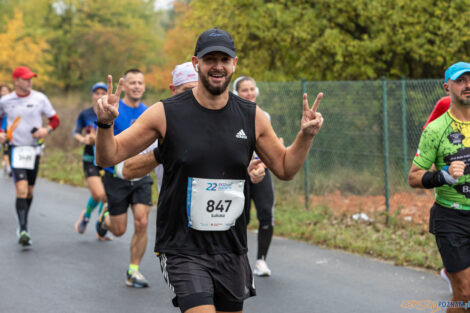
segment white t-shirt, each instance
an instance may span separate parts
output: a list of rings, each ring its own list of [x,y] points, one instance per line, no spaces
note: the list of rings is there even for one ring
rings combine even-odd
[[[20,117],[16,128],[13,132],[12,140],[10,143],[15,146],[33,146],[38,145],[38,140],[33,137],[31,131],[35,126],[38,129],[42,127],[42,114],[49,118],[53,116],[57,113],[53,108],[49,100],[43,93],[33,90],[30,93],[27,97],[20,97],[14,92],[4,96],[0,100],[0,116],[7,114],[7,127],[10,127],[17,118]]]
[[[158,188],[159,193],[161,188],[163,176],[163,167],[160,163],[154,170],[157,179],[158,187]],[[153,152],[154,149],[158,147],[158,140],[156,140],[153,144],[148,147],[143,151],[139,154],[144,154],[149,152]]]
[[[162,185],[163,173],[164,175],[163,165],[161,164],[159,164],[154,170],[157,180],[158,186],[158,190],[160,194],[161,187]]]
[[[161,188],[163,176],[163,166],[160,164],[154,169],[157,180],[158,186],[159,193]],[[143,151],[139,154],[144,154],[149,152],[153,152],[154,149],[158,147],[158,140],[156,140],[153,144],[148,147]]]

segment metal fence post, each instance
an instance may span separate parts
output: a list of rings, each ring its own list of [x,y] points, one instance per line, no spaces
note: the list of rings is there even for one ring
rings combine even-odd
[[[383,125],[383,139],[384,147],[383,145],[384,153],[384,166],[385,174],[384,172],[385,186],[385,203],[387,215],[386,218],[386,224],[388,224],[389,202],[389,153],[388,130],[388,123],[387,100],[387,81],[384,75],[382,78],[382,93]]]
[[[402,106],[402,120],[403,142],[403,167],[404,179],[404,183],[407,184],[408,178],[407,180],[408,168],[408,153],[407,148],[408,144],[407,135],[407,119],[406,98],[406,82],[405,77],[402,77],[401,80],[402,102],[401,100]]]
[[[309,157],[310,153],[308,153],[307,156],[306,160],[304,164],[304,173],[305,179],[304,183],[305,201],[305,209],[308,210],[309,206]],[[302,98],[303,100],[303,95],[307,92],[306,84],[306,80],[303,77],[301,80],[302,94]],[[303,112],[303,101],[301,103],[301,112]]]

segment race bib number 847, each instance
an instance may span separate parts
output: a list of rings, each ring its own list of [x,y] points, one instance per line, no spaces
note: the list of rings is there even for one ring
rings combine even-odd
[[[208,179],[188,177],[187,204],[188,226],[194,229],[204,231],[224,231],[235,225],[236,220],[243,212],[245,202],[244,189],[245,180]]]

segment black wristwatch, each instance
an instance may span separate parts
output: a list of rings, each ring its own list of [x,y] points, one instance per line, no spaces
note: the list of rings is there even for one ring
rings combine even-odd
[[[113,122],[112,122],[109,124],[102,123],[98,121],[93,122],[96,123],[94,124],[98,126],[97,127],[105,129],[111,128],[109,127],[113,126]]]

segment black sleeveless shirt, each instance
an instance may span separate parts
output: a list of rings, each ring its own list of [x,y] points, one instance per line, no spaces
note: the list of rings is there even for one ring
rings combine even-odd
[[[256,141],[255,132],[255,119],[256,105],[229,92],[229,98],[226,106],[219,110],[212,110],[202,107],[194,97],[192,89],[163,101],[166,118],[166,133],[163,143],[159,146],[164,170],[164,174],[161,191],[159,196],[157,214],[157,228],[155,252],[198,254],[204,253],[217,254],[230,252],[241,254],[247,253],[246,212],[249,208],[248,183],[249,178],[247,169],[254,150]],[[244,190],[245,198],[244,212],[237,219],[235,225],[225,231],[200,231],[189,227],[186,207],[188,183],[188,177],[215,179],[222,179],[245,180]]]

